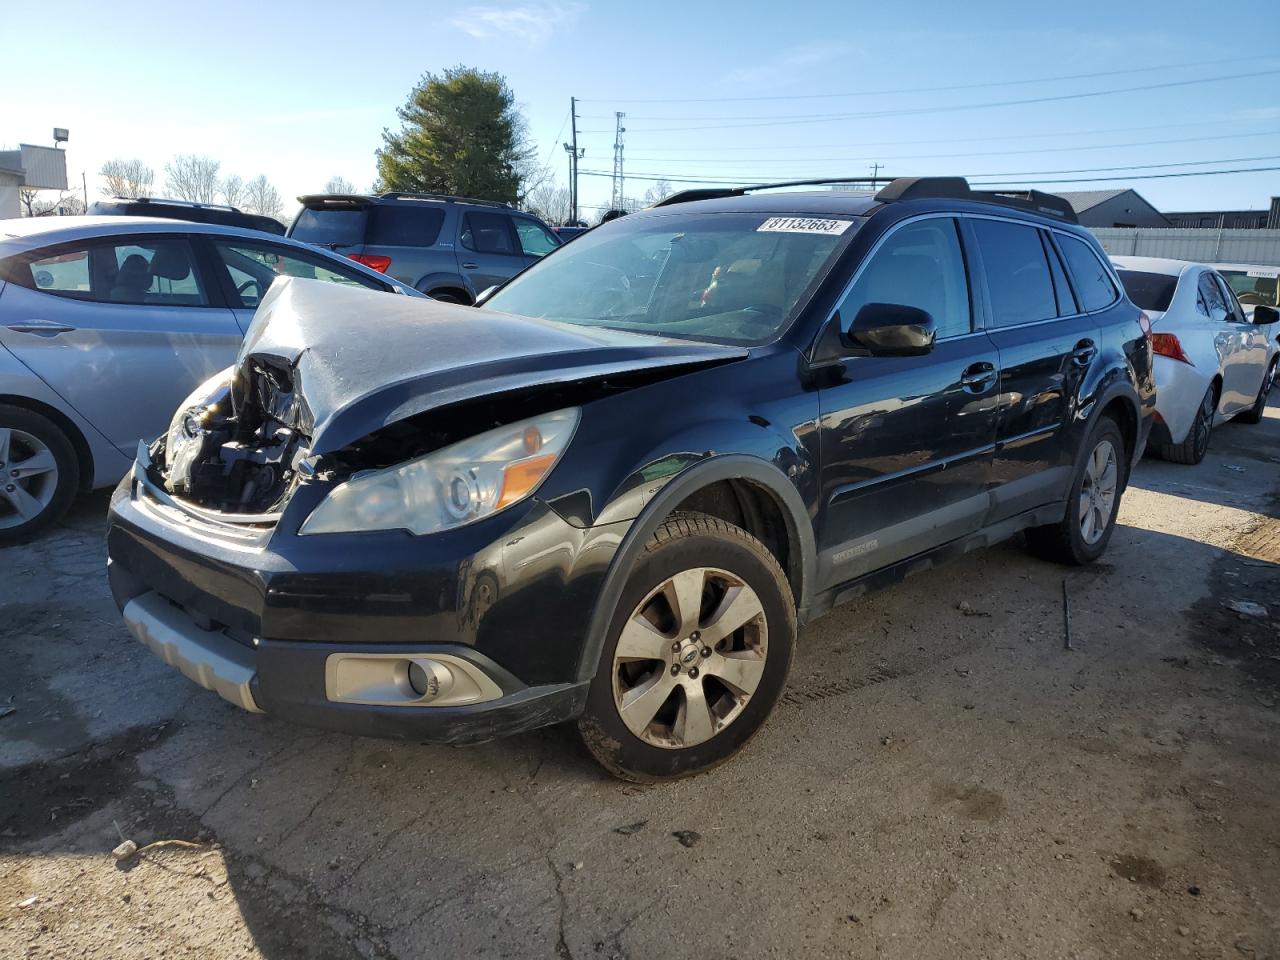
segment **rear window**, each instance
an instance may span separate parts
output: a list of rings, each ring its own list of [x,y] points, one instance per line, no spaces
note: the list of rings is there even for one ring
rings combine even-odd
[[[438,207],[424,207],[404,205],[383,204],[373,208],[370,213],[370,221],[366,241],[369,245],[396,246],[432,246],[438,238],[444,218],[444,211]]]
[[[1158,311],[1163,312],[1168,310],[1176,289],[1178,278],[1166,274],[1120,269],[1118,274],[1131,301],[1143,310]]]
[[[323,246],[352,246],[363,244],[366,213],[364,208],[304,208],[299,214],[290,233],[291,238]]]

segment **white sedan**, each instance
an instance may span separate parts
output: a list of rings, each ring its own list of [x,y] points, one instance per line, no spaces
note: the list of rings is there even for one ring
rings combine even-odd
[[[1186,464],[1199,463],[1206,455],[1213,426],[1234,418],[1246,423],[1259,423],[1277,371],[1276,310],[1266,306],[1256,306],[1252,318],[1247,317],[1229,284],[1209,265],[1169,259],[1119,256],[1111,258],[1131,300],[1147,313],[1152,324],[1157,402],[1149,449],[1165,459]]]

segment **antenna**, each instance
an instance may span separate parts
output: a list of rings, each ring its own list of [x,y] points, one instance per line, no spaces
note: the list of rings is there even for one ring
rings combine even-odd
[[[621,123],[626,114],[618,110],[615,114],[616,122],[612,195],[611,202],[613,209],[622,210],[624,205],[623,143],[623,135],[626,129]]]

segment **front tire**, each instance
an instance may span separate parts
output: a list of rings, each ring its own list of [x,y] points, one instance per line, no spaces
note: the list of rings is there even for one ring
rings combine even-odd
[[[1098,559],[1105,550],[1113,532],[1127,473],[1128,461],[1124,439],[1118,425],[1109,417],[1103,417],[1095,426],[1085,446],[1085,456],[1077,466],[1068,497],[1065,516],[1061,522],[1027,530],[1028,543],[1033,552],[1045,559],[1069,565],[1082,565]]]
[[[710,515],[680,512],[667,519],[652,536],[627,579],[578,725],[583,741],[598,762],[617,777],[638,782],[670,780],[701,773],[729,759],[760,729],[779,697],[791,663],[797,629],[793,595],[779,564],[763,543],[740,528]]]
[[[1217,405],[1217,395],[1215,386],[1211,384],[1201,402],[1194,420],[1183,442],[1175,444],[1162,444],[1157,451],[1161,458],[1171,462],[1188,465],[1195,465],[1201,463],[1208,451]]]
[[[71,506],[79,486],[79,463],[73,446],[63,431],[50,419],[34,411],[10,405],[0,405],[0,547],[28,541],[61,518]]]
[[[1242,423],[1249,424],[1256,424],[1262,421],[1269,394],[1277,376],[1277,364],[1280,363],[1280,358],[1273,358],[1264,377],[1257,397],[1253,406],[1248,410],[1238,415],[1235,419]]]

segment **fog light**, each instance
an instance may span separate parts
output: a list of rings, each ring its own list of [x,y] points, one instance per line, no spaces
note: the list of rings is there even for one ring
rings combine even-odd
[[[453,674],[444,664],[427,659],[409,661],[407,669],[407,681],[414,694],[423,699],[434,699],[449,692],[453,684]]]

